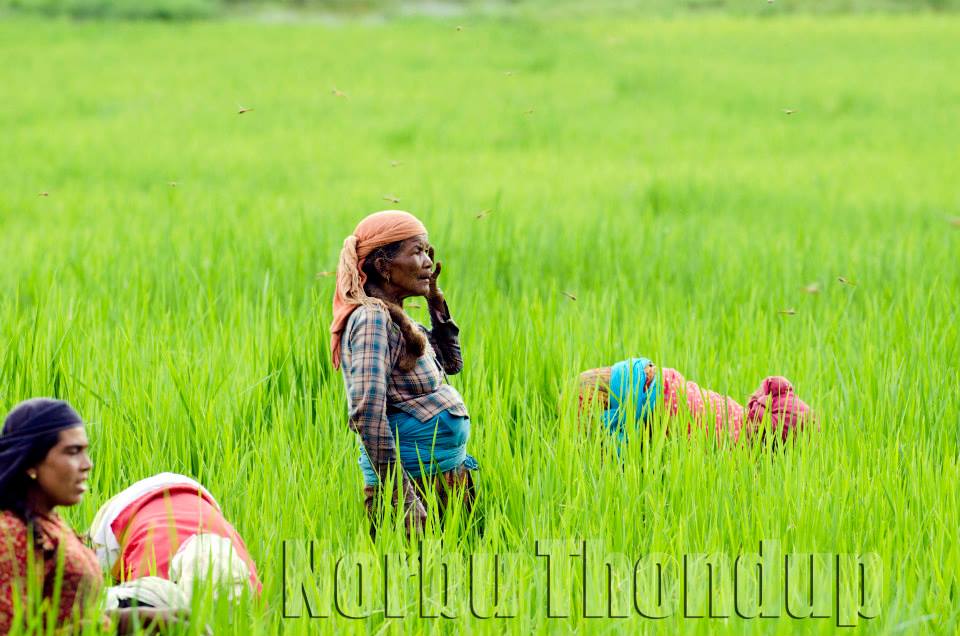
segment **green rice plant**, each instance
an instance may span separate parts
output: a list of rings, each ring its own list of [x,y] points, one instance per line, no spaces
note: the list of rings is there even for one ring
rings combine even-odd
[[[135,480],[166,469],[191,475],[208,486],[248,544],[264,583],[264,599],[233,611],[199,600],[190,633],[357,633],[836,633],[836,618],[683,618],[683,605],[669,618],[586,618],[580,589],[585,573],[573,558],[568,589],[549,589],[537,542],[594,540],[634,562],[650,555],[753,554],[769,539],[785,553],[877,553],[884,568],[879,617],[857,621],[863,633],[953,633],[957,631],[958,511],[958,240],[956,81],[960,21],[946,17],[616,19],[560,16],[320,23],[61,23],[20,19],[0,22],[0,290],[0,407],[37,394],[69,399],[87,420],[95,465],[88,497],[64,517],[83,530],[102,501]],[[347,427],[343,382],[329,361],[329,319],[334,269],[342,241],[364,214],[390,206],[421,216],[444,265],[441,284],[460,329],[466,368],[450,380],[464,396],[473,421],[470,452],[479,459],[476,531],[455,504],[450,525],[427,530],[447,555],[516,554],[512,618],[420,618],[419,575],[398,582],[399,619],[376,600],[368,617],[284,618],[284,549],[310,539],[331,556],[372,555],[376,577],[389,554],[411,567],[418,552],[390,517],[373,545],[362,506],[357,440]],[[784,374],[819,415],[820,427],[778,450],[760,445],[724,446],[656,424],[649,443],[629,443],[619,462],[596,426],[579,433],[573,384],[579,371],[642,354],[710,388],[743,400],[766,375]],[[570,617],[547,616],[550,593],[570,605]],[[594,590],[604,579],[593,569],[585,575]]]

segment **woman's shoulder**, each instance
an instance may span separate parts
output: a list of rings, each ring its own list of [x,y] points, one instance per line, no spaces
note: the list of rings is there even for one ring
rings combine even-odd
[[[389,318],[389,313],[386,307],[381,302],[368,302],[370,303],[361,304],[356,307],[349,317],[348,322],[352,322],[360,320],[367,320],[381,316]]]
[[[58,542],[65,534],[76,534],[72,527],[66,522],[53,510],[45,514],[35,514],[30,521],[39,532],[42,539],[42,548],[47,549],[55,549]],[[21,516],[12,511],[6,510],[0,518],[0,534],[7,536],[26,535],[28,524]]]
[[[361,326],[376,329],[382,328],[386,332],[392,322],[388,310],[380,303],[371,303],[358,306],[351,314],[347,322],[346,328],[344,333],[348,334],[353,332]]]
[[[3,509],[5,510],[0,510],[0,533],[4,536],[8,536],[26,531],[26,523],[21,517],[12,511]]]
[[[26,522],[17,514],[9,510],[0,510],[0,553],[5,555],[2,560],[9,558],[9,554],[18,555],[25,554],[29,544],[28,537],[28,530]]]

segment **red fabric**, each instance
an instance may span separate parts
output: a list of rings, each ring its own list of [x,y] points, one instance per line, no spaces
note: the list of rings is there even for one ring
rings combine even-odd
[[[75,611],[80,612],[86,603],[95,601],[99,594],[103,578],[95,553],[82,544],[79,536],[54,512],[48,516],[36,517],[35,522],[41,533],[43,552],[35,552],[35,579],[45,599],[53,599],[56,582],[58,550],[62,548],[64,552],[64,563],[57,619],[58,625],[71,623]],[[10,511],[0,511],[0,636],[13,630],[14,595],[19,596],[21,608],[26,600],[24,594],[28,563],[28,551],[34,547],[34,538],[21,518]]]
[[[731,397],[709,390],[704,390],[693,381],[687,381],[677,370],[670,368],[663,368],[662,373],[664,403],[666,412],[672,417],[676,417],[680,412],[681,396],[685,400],[686,410],[691,418],[686,432],[692,432],[692,424],[697,424],[703,431],[708,431],[709,427],[705,420],[708,414],[712,414],[715,422],[713,429],[718,442],[725,430],[733,442],[739,441],[744,421],[744,408]]]
[[[806,424],[815,421],[811,410],[808,405],[797,397],[789,380],[781,376],[769,376],[763,380],[759,388],[750,396],[748,404],[748,420],[755,429],[760,426],[769,408],[770,424],[770,433],[779,437],[781,441],[786,441],[790,434],[802,430]],[[761,437],[766,434],[766,430],[760,430]]]
[[[250,584],[257,593],[263,589],[254,564],[241,537],[208,497],[195,487],[188,485],[175,485],[147,494],[131,503],[112,523],[111,527],[121,546],[121,556],[116,567],[115,576],[124,581],[152,575],[168,578],[170,562],[182,543],[192,536],[202,532],[214,534],[230,539],[237,553],[251,570]]]

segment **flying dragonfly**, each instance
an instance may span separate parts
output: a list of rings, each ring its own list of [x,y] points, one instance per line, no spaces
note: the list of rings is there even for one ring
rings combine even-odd
[[[172,188],[176,188],[178,185],[179,184],[175,181],[170,181],[169,183],[168,181],[168,186]]]
[[[494,210],[490,209],[484,209],[477,214],[475,218],[477,219],[481,219],[490,214]]]
[[[49,193],[45,191],[38,193],[38,196],[43,197],[48,197],[49,195]]]
[[[842,276],[838,276],[837,280],[838,280],[839,283],[846,285],[852,286],[856,286],[856,283],[853,282]]]
[[[562,294],[568,298],[573,301],[577,301],[577,297],[573,294],[565,291],[561,291]]]
[[[239,106],[238,114],[240,114],[241,115],[254,110],[255,109],[251,108],[241,106],[240,108]]]
[[[778,311],[779,314],[784,315],[794,315],[798,312],[793,308],[786,308],[788,309],[783,309]]]
[[[782,110],[783,113],[787,115],[791,115],[797,113],[798,111],[794,109],[790,108],[786,108]]]
[[[394,160],[391,160],[390,163],[391,167],[395,167],[394,168],[402,165],[402,162]]]
[[[394,195],[387,194],[389,195],[383,195],[383,199],[392,203],[399,203],[400,199]]]
[[[342,91],[335,87],[333,87],[331,91],[331,94],[338,98],[348,98],[348,95]]]
[[[809,294],[817,294],[821,291],[819,283],[815,282],[812,282],[803,287],[802,291]]]

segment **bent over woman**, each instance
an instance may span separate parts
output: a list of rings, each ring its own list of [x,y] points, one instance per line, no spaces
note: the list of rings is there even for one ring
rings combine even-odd
[[[331,331],[331,350],[334,367],[343,371],[351,426],[360,436],[359,464],[364,480],[364,504],[372,522],[370,533],[375,539],[381,484],[390,471],[398,468],[406,531],[422,530],[427,515],[423,500],[427,492],[434,490],[441,520],[451,495],[459,496],[468,512],[472,506],[475,488],[469,471],[477,468],[476,460],[465,452],[470,433],[470,419],[460,393],[446,382],[446,374],[456,374],[463,368],[458,333],[437,281],[442,264],[433,262],[434,252],[428,241],[426,228],[415,216],[403,211],[384,211],[367,216],[345,240],[338,265]],[[403,309],[404,299],[421,296],[427,300],[432,328],[414,323]]]
[[[224,591],[231,600],[238,601],[246,587],[255,595],[263,591],[256,567],[241,536],[227,519],[211,493],[198,482],[184,475],[166,472],[135,482],[105,503],[96,514],[89,533],[102,569],[123,585],[108,589],[108,607],[116,597],[118,604],[124,597],[138,600],[141,607],[150,601],[138,595],[140,588],[152,590],[160,586],[155,580],[145,587],[142,579],[157,577],[177,587],[164,586],[173,598],[188,603],[196,581],[212,580],[214,594]]]
[[[681,424],[685,419],[687,435],[697,430],[714,434],[718,442],[726,436],[735,444],[744,438],[750,441],[769,438],[779,442],[786,442],[788,438],[816,420],[809,406],[795,395],[792,384],[783,376],[770,376],[764,379],[757,390],[750,395],[747,410],[733,398],[701,387],[695,382],[686,380],[676,369],[664,368],[658,373],[656,365],[648,358],[641,357],[619,361],[611,367],[602,367],[582,372],[579,379],[581,413],[595,403],[603,409],[601,419],[605,427],[619,443],[624,441],[632,424],[647,422],[660,404],[665,415]],[[632,413],[626,408],[632,405]]]

